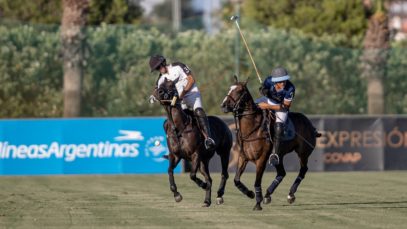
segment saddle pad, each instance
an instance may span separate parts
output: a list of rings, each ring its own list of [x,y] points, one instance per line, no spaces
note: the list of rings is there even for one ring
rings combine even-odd
[[[283,141],[288,141],[294,139],[295,135],[295,128],[293,123],[289,117],[288,117],[286,122],[284,126],[284,130],[282,138]]]

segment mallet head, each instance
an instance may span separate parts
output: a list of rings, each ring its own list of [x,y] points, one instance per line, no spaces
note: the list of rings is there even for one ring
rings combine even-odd
[[[231,21],[235,21],[239,19],[239,16],[235,15],[231,16],[230,19]]]

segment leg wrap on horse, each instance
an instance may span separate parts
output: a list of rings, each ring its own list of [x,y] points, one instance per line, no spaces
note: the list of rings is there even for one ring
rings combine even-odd
[[[259,187],[255,187],[256,202],[258,203],[262,201],[263,201],[262,189],[260,185]]]
[[[289,195],[290,194],[294,194],[297,190],[297,189],[301,182],[303,178],[299,177],[297,177],[290,189]]]
[[[227,179],[228,179],[228,175],[226,174],[227,175],[222,175],[221,180],[221,181],[218,191],[217,190],[218,197],[220,197],[224,195],[225,188]]]
[[[272,194],[274,191],[284,178],[284,176],[277,176],[270,186],[269,186],[267,190],[267,194]]]
[[[299,174],[293,184],[291,188],[290,189],[290,194],[294,194],[297,190],[297,189],[301,182],[303,180],[308,169],[308,167],[302,167],[300,170]]]

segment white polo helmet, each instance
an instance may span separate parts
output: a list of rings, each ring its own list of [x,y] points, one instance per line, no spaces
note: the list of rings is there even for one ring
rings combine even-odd
[[[290,79],[290,77],[287,70],[285,68],[281,67],[276,67],[278,68],[273,69],[271,74],[272,78],[272,82],[281,82]]]

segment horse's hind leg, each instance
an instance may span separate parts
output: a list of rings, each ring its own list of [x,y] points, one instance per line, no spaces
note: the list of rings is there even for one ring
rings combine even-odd
[[[300,159],[300,161],[301,167],[298,175],[291,187],[289,193],[288,197],[287,195],[287,200],[290,204],[294,203],[296,197],[294,195],[297,190],[297,189],[301,182],[305,177],[306,172],[307,174],[308,169],[307,165],[308,161],[308,155],[306,158],[305,156]]]
[[[202,161],[200,164],[200,170],[201,174],[205,177],[206,184],[206,193],[203,207],[209,207],[211,204],[211,194],[212,180],[210,176],[208,164],[209,162],[209,160],[205,161]]]
[[[264,199],[264,203],[268,205],[271,201],[271,196],[275,190],[279,185],[282,181],[286,175],[286,171],[285,171],[283,163],[283,159],[281,157],[281,163],[275,166],[277,171],[277,174],[275,178],[271,184],[267,189]]]
[[[168,173],[169,176],[170,190],[173,192],[175,201],[178,202],[182,201],[182,195],[177,191],[177,187],[175,183],[173,172],[174,169],[178,164],[180,160],[180,158],[173,155],[174,154],[169,154],[169,159],[168,157],[169,162]]]
[[[225,154],[222,154],[221,157],[221,163],[222,169],[221,180],[218,191],[217,192],[217,204],[223,204],[224,202],[223,197],[225,190],[226,182],[229,176],[228,171],[229,157],[229,153]]]
[[[200,161],[198,158],[198,156],[196,152],[192,157],[191,164],[191,166],[190,179],[194,181],[197,185],[203,189],[206,189],[207,185],[208,184],[204,182],[196,176],[197,171],[199,167]]]
[[[253,199],[255,196],[254,192],[248,189],[240,180],[240,178],[245,169],[247,165],[248,161],[245,159],[240,155],[239,156],[238,161],[237,168],[234,180],[235,185],[242,193],[246,195],[250,198]]]

